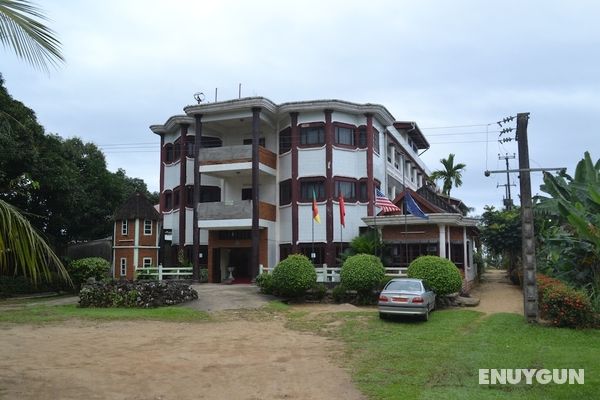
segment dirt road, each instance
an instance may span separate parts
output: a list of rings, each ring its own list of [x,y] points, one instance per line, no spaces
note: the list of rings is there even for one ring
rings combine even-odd
[[[347,372],[331,362],[331,353],[340,350],[336,343],[328,339],[285,329],[282,321],[266,322],[239,321],[202,323],[130,322],[125,321],[101,323],[73,320],[58,324],[38,326],[18,325],[0,327],[0,399],[229,399],[363,399],[362,395],[354,387]]]

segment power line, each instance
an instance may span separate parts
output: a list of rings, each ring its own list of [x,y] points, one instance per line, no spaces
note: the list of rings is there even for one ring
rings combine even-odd
[[[458,128],[477,127],[482,127],[492,125],[495,123],[488,123],[486,124],[479,124],[465,125],[445,126],[431,127],[419,128],[422,129],[443,129]]]

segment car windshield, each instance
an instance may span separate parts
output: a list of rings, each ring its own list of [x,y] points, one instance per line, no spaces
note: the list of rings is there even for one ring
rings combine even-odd
[[[412,281],[391,281],[385,289],[385,290],[398,291],[404,291],[417,292],[422,290],[420,282]]]

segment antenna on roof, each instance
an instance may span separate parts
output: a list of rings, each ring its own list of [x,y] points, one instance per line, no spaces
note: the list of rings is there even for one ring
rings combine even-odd
[[[202,103],[204,101],[205,97],[204,93],[200,92],[198,92],[193,95],[193,96],[195,100],[196,100],[198,104]]]

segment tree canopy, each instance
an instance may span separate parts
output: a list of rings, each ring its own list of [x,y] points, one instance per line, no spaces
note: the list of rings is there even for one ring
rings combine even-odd
[[[451,153],[447,159],[441,159],[440,162],[444,168],[432,172],[431,177],[433,181],[442,179],[443,183],[442,193],[447,196],[450,196],[451,189],[454,187],[460,187],[462,184],[462,173],[467,166],[463,163],[454,164],[454,159],[455,155]]]

